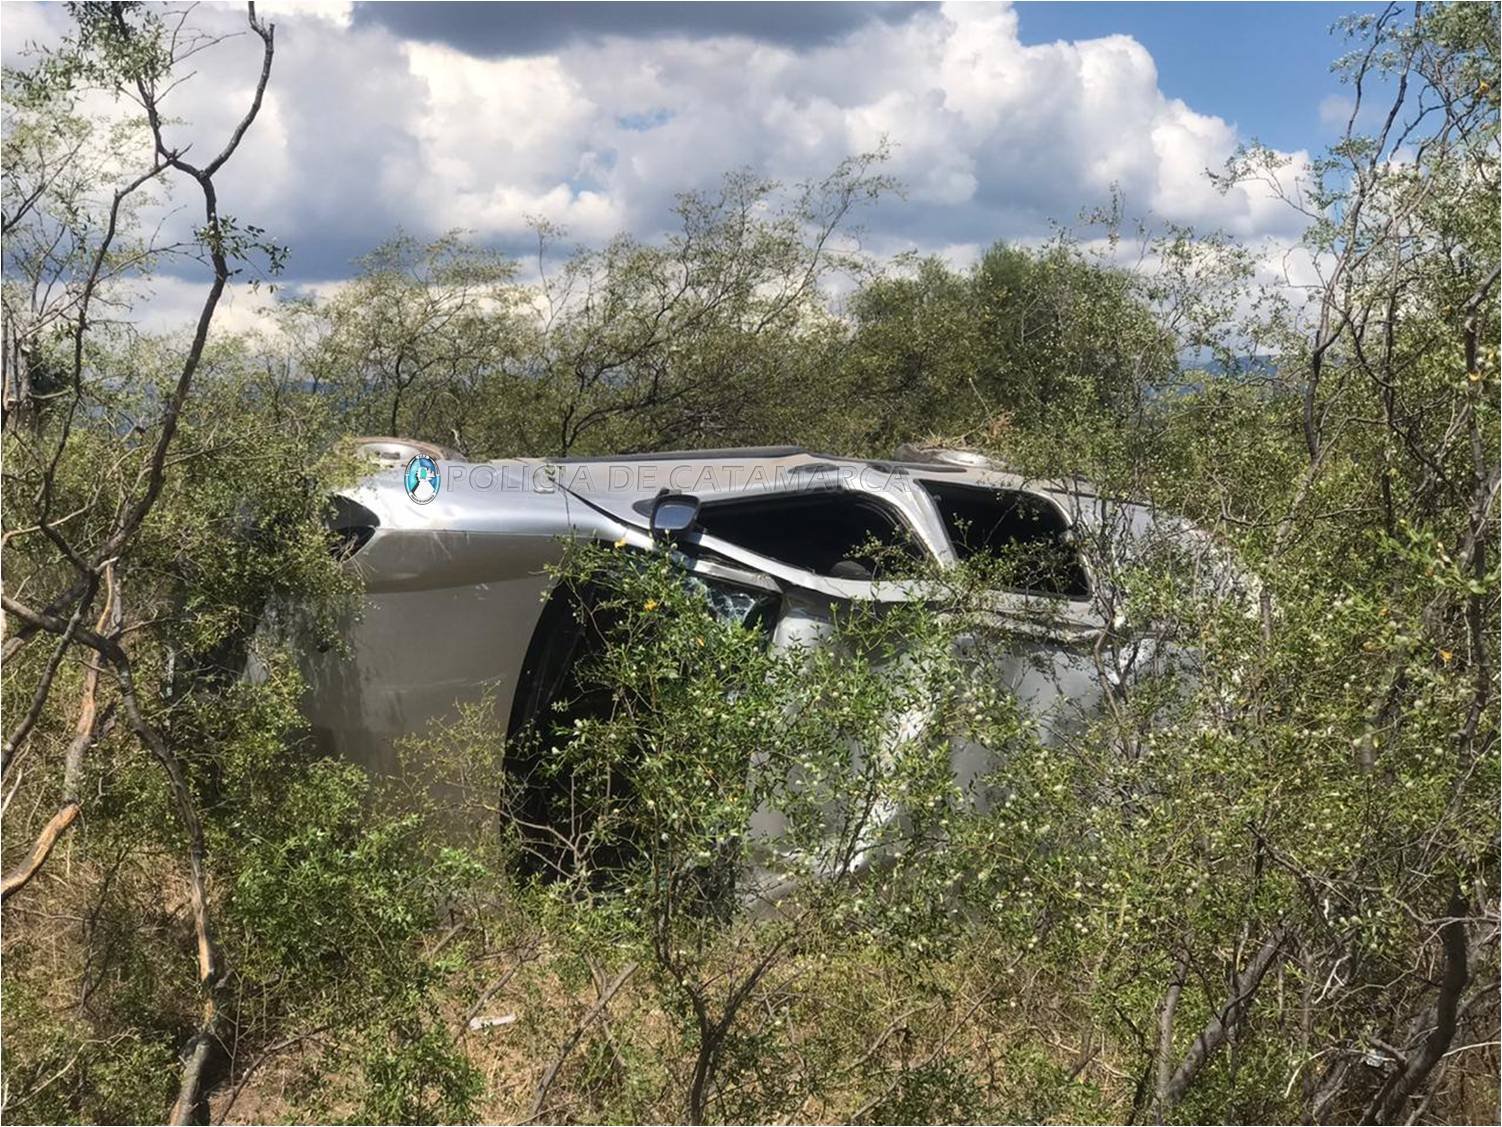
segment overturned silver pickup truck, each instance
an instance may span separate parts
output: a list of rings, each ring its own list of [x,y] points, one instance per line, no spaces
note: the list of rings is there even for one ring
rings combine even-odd
[[[1208,581],[1220,587],[1244,580],[1200,530],[1141,504],[1104,498],[1086,484],[1027,481],[970,452],[903,448],[894,461],[854,460],[786,448],[718,450],[597,458],[467,463],[436,447],[395,439],[362,441],[383,469],[335,497],[334,528],[364,584],[363,612],[349,630],[349,653],[308,653],[306,714],[320,746],[384,774],[397,771],[397,742],[453,716],[463,703],[494,700],[497,728],[515,734],[548,713],[581,641],[548,576],[570,539],[590,538],[649,550],[670,540],[686,570],[758,607],[773,646],[815,644],[841,604],[921,598],[913,584],[882,577],[872,544],[938,567],[1012,547],[1038,548],[1050,563],[1013,590],[996,591],[991,610],[1011,641],[994,673],[1034,717],[1044,742],[1060,740],[1101,706],[1107,690],[1169,656],[1149,631],[1125,630],[1100,562],[1140,554],[1147,541],[1171,541],[1202,559]],[[992,768],[984,748],[957,749],[954,766],[961,781]]]

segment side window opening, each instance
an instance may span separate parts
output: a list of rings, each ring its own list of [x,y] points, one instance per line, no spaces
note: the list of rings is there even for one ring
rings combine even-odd
[[[367,507],[342,495],[336,494],[329,498],[325,514],[325,525],[328,532],[331,553],[340,561],[348,560],[361,550],[369,541],[380,524],[379,518]]]
[[[1021,491],[923,480],[922,485],[936,503],[958,560],[964,561],[977,556],[991,556],[1012,565],[1012,585],[1023,591],[1075,599],[1089,598],[1089,581],[1077,548],[1068,542],[1066,521],[1056,507],[1043,498]]]
[[[922,562],[926,555],[899,516],[884,504],[860,494],[842,491],[825,491],[706,504],[700,512],[699,523],[706,533],[783,563],[826,576],[857,580],[875,578],[885,565]]]

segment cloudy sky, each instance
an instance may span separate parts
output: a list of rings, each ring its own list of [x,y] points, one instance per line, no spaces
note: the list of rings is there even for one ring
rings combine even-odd
[[[1130,213],[1228,230],[1243,238],[1287,241],[1298,232],[1292,212],[1262,192],[1217,193],[1205,176],[1245,140],[1262,139],[1300,162],[1330,140],[1348,102],[1328,64],[1345,48],[1328,28],[1355,4],[911,3],[785,4],[770,3],[304,3],[260,4],[277,26],[275,67],[263,115],[221,180],[224,208],[293,248],[286,280],[317,287],[348,277],[351,260],[400,228],[424,236],[460,226],[507,249],[525,246],[529,216],[545,216],[587,243],[624,230],[649,237],[669,225],[674,194],[711,185],[726,171],[745,166],[788,181],[825,174],[843,157],[890,141],[889,171],[905,184],[905,198],[886,201],[863,219],[867,247],[883,255],[913,248],[965,262],[996,239],[1035,240],[1121,187]],[[196,58],[197,76],[174,95],[173,110],[207,149],[246,104],[258,61],[258,41],[243,34]],[[28,42],[51,42],[68,23],[62,5],[12,2],[0,9],[5,60],[14,65]],[[244,22],[240,5],[206,3],[196,13],[199,22],[228,29]]]

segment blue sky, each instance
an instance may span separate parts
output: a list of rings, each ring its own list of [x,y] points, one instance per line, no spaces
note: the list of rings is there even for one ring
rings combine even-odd
[[[621,232],[652,240],[674,228],[673,202],[681,191],[712,191],[725,173],[746,168],[789,184],[826,175],[842,158],[889,143],[888,171],[905,189],[861,215],[863,248],[880,257],[916,250],[964,265],[996,241],[1035,242],[1121,191],[1131,216],[1221,230],[1276,251],[1298,238],[1301,219],[1263,187],[1217,191],[1206,176],[1255,137],[1287,156],[1283,188],[1292,191],[1307,160],[1332,138],[1345,90],[1329,67],[1346,46],[1328,27],[1359,3],[854,3],[850,4],[402,3],[264,0],[258,8],[277,23],[277,54],[264,112],[221,182],[223,206],[292,248],[286,280],[292,288],[334,285],[351,275],[353,260],[400,230],[423,238],[462,228],[488,244],[523,256],[535,241],[529,224],[538,217],[568,229],[570,241],[596,245]],[[196,77],[172,95],[179,142],[217,145],[247,97],[258,64],[253,37],[238,35],[194,58]],[[54,40],[68,25],[63,5],[9,2],[0,7],[5,61],[15,63],[25,42]],[[244,27],[241,6],[216,2],[195,8],[194,19],[228,34]],[[155,308],[171,310],[170,282],[163,281]]]
[[[1157,65],[1160,87],[1166,95],[1184,99],[1197,109],[1223,117],[1246,134],[1283,149],[1315,146],[1333,137],[1333,129],[1321,120],[1320,105],[1329,96],[1341,97],[1345,89],[1330,69],[1331,62],[1345,50],[1343,34],[1329,30],[1341,17],[1365,11],[1379,13],[1385,5],[1314,2],[1120,2],[1038,0],[1018,5],[1020,39],[1025,43],[1078,39],[1126,32],[1147,47]]]

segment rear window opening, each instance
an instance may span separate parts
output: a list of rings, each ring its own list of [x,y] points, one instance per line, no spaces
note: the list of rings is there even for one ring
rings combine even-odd
[[[825,576],[855,580],[870,579],[899,565],[920,563],[926,556],[898,514],[879,502],[859,494],[833,491],[737,500],[704,505],[698,523],[706,533],[775,560]]]
[[[1077,548],[1069,543],[1067,522],[1058,508],[1042,497],[1019,491],[923,480],[921,484],[936,503],[957,558],[962,561],[981,556],[995,557],[1010,568],[1009,586],[1026,592],[1078,599],[1089,598],[1089,580]]]

